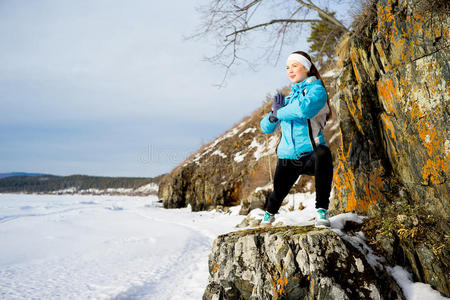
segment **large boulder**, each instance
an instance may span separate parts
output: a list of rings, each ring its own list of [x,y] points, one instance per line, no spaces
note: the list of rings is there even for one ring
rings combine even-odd
[[[332,300],[341,299],[404,299],[400,289],[392,278],[376,263],[370,264],[364,255],[349,242],[331,230],[325,229],[317,229],[311,226],[298,227],[293,226],[250,229],[221,235],[214,241],[212,251],[209,257],[209,266],[210,280],[202,299],[256,299],[328,299]]]

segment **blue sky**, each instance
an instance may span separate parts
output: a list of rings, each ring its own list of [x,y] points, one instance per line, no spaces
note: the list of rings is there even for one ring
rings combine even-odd
[[[200,16],[195,8],[208,0],[189,1],[175,0],[171,1],[65,0],[43,0],[29,1],[1,0],[0,8],[0,173],[13,171],[40,172],[61,175],[79,174],[113,176],[155,176],[168,172],[201,146],[213,139],[259,107],[267,94],[289,83],[284,72],[284,61],[275,66],[263,64],[256,73],[243,66],[238,66],[223,88],[219,89],[213,85],[221,81],[225,70],[202,60],[204,56],[214,54],[213,40],[187,40],[183,37],[193,34],[200,24]],[[304,38],[300,38],[295,49],[286,48],[282,56],[296,49],[307,49]]]

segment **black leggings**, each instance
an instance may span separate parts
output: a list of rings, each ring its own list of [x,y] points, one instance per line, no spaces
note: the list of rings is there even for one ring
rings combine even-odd
[[[323,208],[328,209],[329,203],[329,198],[331,190],[333,171],[333,166],[331,153],[328,147],[323,145],[319,145],[316,151],[310,154],[297,159],[278,159],[274,177],[274,181],[273,185],[274,189],[267,200],[266,207],[267,211],[273,214],[277,213],[284,198],[288,195],[289,191],[301,174],[315,176],[316,202],[316,208]]]

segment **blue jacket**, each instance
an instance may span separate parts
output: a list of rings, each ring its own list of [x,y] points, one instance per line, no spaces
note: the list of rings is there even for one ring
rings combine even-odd
[[[313,135],[317,145],[321,144],[326,145],[322,130],[325,123],[324,121],[329,111],[326,91],[321,82],[315,76],[311,76],[301,82],[291,85],[291,92],[285,99],[285,105],[277,111],[277,115],[278,121],[273,123],[269,121],[270,113],[264,116],[260,122],[260,126],[263,131],[269,135],[281,127],[282,135],[281,140],[277,147],[277,154],[279,158],[295,159],[308,154],[313,151],[313,148],[309,136],[307,123],[307,119],[311,119],[313,126]],[[314,122],[315,119],[323,120],[319,122]]]

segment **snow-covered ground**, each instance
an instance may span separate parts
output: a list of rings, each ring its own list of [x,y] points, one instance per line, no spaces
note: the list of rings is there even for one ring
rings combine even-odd
[[[166,210],[161,207],[155,196],[141,197],[116,196],[66,195],[0,194],[0,299],[200,299],[208,282],[208,258],[214,238],[220,234],[241,229],[236,227],[245,217],[238,215],[239,207],[232,208],[231,213],[215,212],[191,212],[190,208]],[[314,214],[314,194],[297,194],[288,196],[289,203],[282,208],[276,219],[287,224],[311,225]],[[344,218],[350,218],[358,220],[358,216],[351,214],[332,217],[332,226],[338,231]],[[396,268],[395,272],[403,281],[406,288],[413,284],[401,269]],[[415,299],[415,289],[409,288],[408,299]],[[262,210],[254,210],[250,214],[262,218]],[[437,293],[428,286],[421,284],[429,289],[430,295]],[[297,208],[300,203],[306,208],[299,210],[290,208]],[[427,297],[427,299],[443,299]]]

